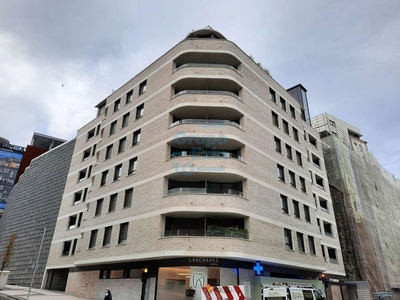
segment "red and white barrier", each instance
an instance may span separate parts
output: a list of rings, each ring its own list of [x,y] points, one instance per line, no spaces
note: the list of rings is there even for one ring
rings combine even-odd
[[[202,287],[202,300],[245,300],[245,296],[243,290],[244,290],[242,285],[238,286],[216,286],[212,287],[208,290],[207,291],[207,287]]]

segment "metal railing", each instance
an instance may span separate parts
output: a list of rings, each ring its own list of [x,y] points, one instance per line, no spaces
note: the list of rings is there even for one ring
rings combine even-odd
[[[214,151],[208,151],[204,152],[191,150],[183,150],[179,152],[174,151],[176,152],[171,153],[170,158],[179,157],[189,157],[187,156],[195,157],[216,158],[232,158],[237,159],[240,161],[244,162],[244,161],[243,157],[234,153],[227,152],[223,152],[212,150]]]
[[[182,188],[177,188],[171,189],[167,191],[167,195],[184,194],[218,194],[233,195],[237,195],[243,197],[243,193],[244,192],[231,189],[223,189],[203,188],[202,188],[180,187]]]
[[[227,125],[236,126],[234,127],[242,128],[239,124],[233,121],[226,120],[206,119],[182,119],[171,124],[171,127],[178,126],[176,125],[183,124],[197,124],[212,125],[216,125],[220,126]]]

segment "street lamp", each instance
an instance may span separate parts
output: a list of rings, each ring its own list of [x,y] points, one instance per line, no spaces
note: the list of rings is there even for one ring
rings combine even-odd
[[[44,227],[41,241],[37,257],[36,261],[34,265],[34,268],[30,284],[28,292],[27,299],[29,299],[30,294],[36,272],[42,247],[45,235],[46,229],[46,227]]]

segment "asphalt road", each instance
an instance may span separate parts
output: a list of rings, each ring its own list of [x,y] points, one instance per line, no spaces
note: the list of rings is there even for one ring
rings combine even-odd
[[[0,300],[9,300],[12,299],[5,296],[0,294]]]

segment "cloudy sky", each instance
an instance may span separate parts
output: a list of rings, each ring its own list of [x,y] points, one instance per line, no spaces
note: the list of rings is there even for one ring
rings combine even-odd
[[[55,0],[0,0],[0,111],[1,115],[0,136],[7,138],[14,144],[24,146],[30,143],[33,131],[70,140],[76,136],[76,130],[95,117],[95,105],[180,41],[192,30],[210,26],[219,31],[270,70],[273,77],[286,89],[301,82],[308,90],[308,97],[312,116],[327,112],[361,129],[370,150],[387,170],[400,179],[400,135],[399,131],[400,91],[400,0],[371,1],[263,0],[198,1],[182,0],[157,1]]]

